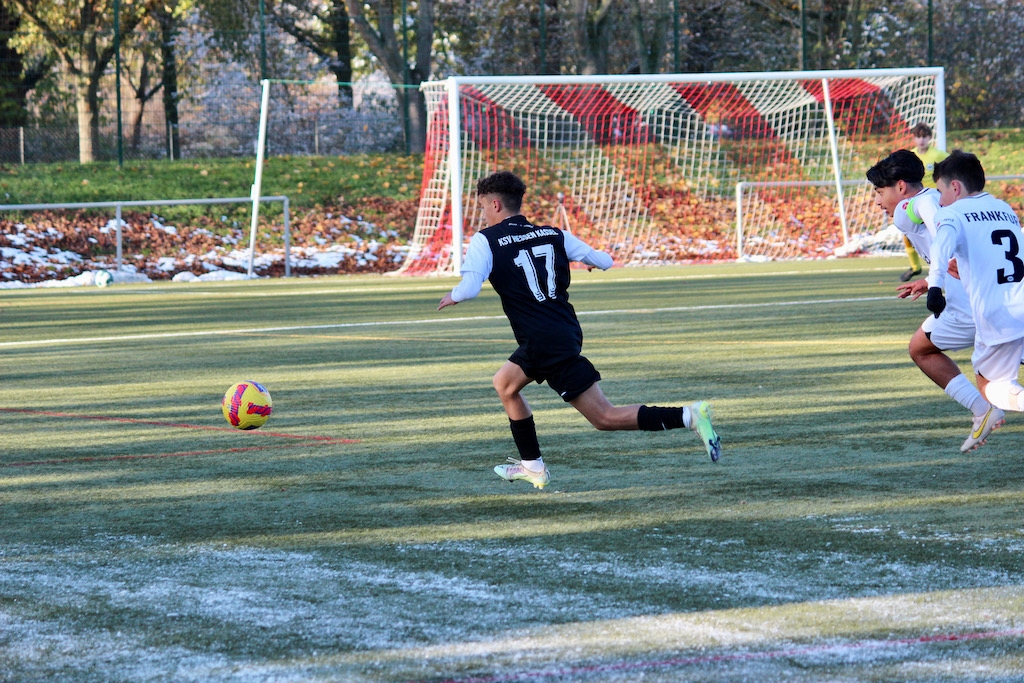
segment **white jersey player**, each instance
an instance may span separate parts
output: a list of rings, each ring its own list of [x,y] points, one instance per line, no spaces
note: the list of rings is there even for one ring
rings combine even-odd
[[[938,316],[943,315],[946,301],[943,292],[950,279],[946,265],[955,257],[960,278],[968,297],[978,329],[972,360],[979,390],[994,405],[1003,410],[1024,411],[1024,389],[1019,382],[1018,376],[1024,345],[1024,256],[1021,252],[1024,240],[1019,219],[1009,205],[983,191],[985,180],[983,167],[975,155],[956,150],[936,166],[934,174],[942,208],[936,216],[936,236],[932,246],[933,267],[929,274],[928,308]]]
[[[922,371],[952,398],[972,412],[973,418],[972,430],[961,446],[961,451],[969,451],[983,444],[990,432],[1003,421],[1004,413],[990,404],[960,370],[959,366],[943,352],[968,348],[974,345],[976,330],[967,295],[957,279],[948,280],[947,308],[941,317],[929,315],[914,334],[909,345],[910,356]],[[927,260],[935,234],[935,217],[940,210],[938,190],[923,188],[924,167],[919,157],[908,150],[898,150],[880,161],[865,173],[875,187],[876,202],[892,219],[895,226],[905,235],[917,252]],[[928,291],[928,282],[922,279],[898,286],[898,297],[917,299]]]
[[[946,307],[940,319],[931,314],[923,321],[921,328],[936,347],[945,351],[969,348],[974,344],[976,327],[966,292],[958,279],[950,277],[946,281],[945,289]],[[941,208],[939,191],[932,188],[923,188],[911,198],[902,200],[897,206],[893,216],[894,224],[908,237],[915,248],[930,263],[930,253],[936,229],[935,216]],[[927,293],[927,280],[921,280],[916,283],[899,286],[900,293],[915,298]]]

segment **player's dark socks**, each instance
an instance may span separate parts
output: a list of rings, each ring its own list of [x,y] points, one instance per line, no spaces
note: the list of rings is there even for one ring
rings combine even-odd
[[[658,431],[681,428],[685,427],[683,420],[683,409],[675,407],[651,407],[641,404],[637,416],[639,429],[646,431]]]
[[[514,441],[517,447],[522,460],[535,460],[541,458],[541,454],[533,415],[521,420],[509,420]]]

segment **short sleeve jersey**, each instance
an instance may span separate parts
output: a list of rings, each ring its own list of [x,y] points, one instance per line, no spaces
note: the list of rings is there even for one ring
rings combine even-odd
[[[570,281],[569,259],[565,245],[565,233],[557,228],[531,225],[522,215],[511,217],[480,232],[486,237],[492,253],[493,265],[488,279],[501,300],[504,311],[509,320],[517,341],[532,359],[542,357],[551,363],[578,355],[582,347],[582,331],[568,296]]]
[[[940,234],[939,241],[945,242],[940,233],[951,235],[961,281],[967,291],[980,339],[989,346],[1024,337],[1024,238],[1019,219],[1008,204],[985,192],[965,197],[940,210],[936,217],[936,227]]]

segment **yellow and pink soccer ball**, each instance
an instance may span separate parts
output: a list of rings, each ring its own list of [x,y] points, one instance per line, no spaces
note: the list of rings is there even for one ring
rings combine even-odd
[[[222,410],[225,418],[233,427],[243,430],[252,430],[260,427],[268,420],[272,412],[272,401],[269,391],[262,385],[254,381],[247,380],[234,384],[225,394],[222,401]]]

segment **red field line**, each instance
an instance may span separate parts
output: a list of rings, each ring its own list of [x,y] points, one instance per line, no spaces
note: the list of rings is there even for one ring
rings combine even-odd
[[[949,633],[897,639],[860,641],[852,643],[842,643],[743,653],[712,655],[651,661],[628,662],[600,665],[574,667],[489,676],[447,679],[434,683],[497,683],[506,681],[552,679],[591,674],[659,668],[668,668],[695,665],[763,660],[819,654],[846,650],[853,651],[922,644],[969,641],[999,638],[1024,636],[1024,628],[1007,630],[970,633]]]
[[[0,412],[14,413],[72,419],[104,421],[155,426],[173,427],[198,430],[237,432],[241,431],[231,427],[225,427],[145,420],[107,416],[87,415],[35,410],[8,408],[0,407]],[[347,439],[339,439],[332,437],[312,435],[304,435],[266,431],[262,430],[258,431],[252,430],[250,433],[278,438],[297,439],[305,441],[316,441],[329,444],[348,444],[359,443],[359,440]]]
[[[64,458],[33,461],[25,461],[9,463],[0,463],[0,467],[18,467],[85,462],[93,462],[180,457],[265,450],[272,448],[278,449],[283,448],[298,448],[307,444],[299,444],[253,446],[249,447],[241,447],[157,454],[131,455],[96,457]]]

